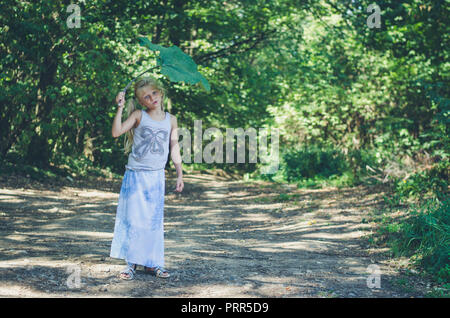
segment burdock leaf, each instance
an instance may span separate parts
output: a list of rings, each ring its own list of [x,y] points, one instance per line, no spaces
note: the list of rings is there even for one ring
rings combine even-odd
[[[158,57],[158,65],[161,66],[161,73],[167,76],[172,82],[185,82],[189,84],[199,84],[208,91],[210,91],[210,86],[206,78],[198,72],[197,65],[191,57],[183,52],[180,48],[174,45],[168,48],[151,43],[149,39],[145,37],[139,37],[140,45],[148,48],[153,51],[159,51],[160,53]]]

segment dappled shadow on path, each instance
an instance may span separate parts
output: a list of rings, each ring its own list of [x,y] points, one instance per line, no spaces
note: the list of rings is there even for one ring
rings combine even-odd
[[[97,187],[44,186],[15,189],[7,186],[0,188],[1,249],[0,266],[1,296],[73,296],[198,297],[392,297],[418,294],[395,289],[391,283],[396,274],[379,262],[383,257],[379,251],[369,253],[362,237],[368,227],[361,223],[361,218],[380,204],[380,192],[369,188],[305,190],[289,189],[264,183],[258,185],[204,175],[185,175],[185,189],[182,194],[173,193],[174,179],[169,177],[166,183],[165,230],[166,266],[173,275],[168,281],[145,275],[140,269],[136,281],[124,282],[117,279],[117,274],[123,266],[123,261],[108,258],[121,180]],[[374,262],[382,268],[382,289],[370,289],[367,285],[367,266]],[[82,285],[78,288],[69,287],[66,281],[70,278],[69,266],[79,266]]]

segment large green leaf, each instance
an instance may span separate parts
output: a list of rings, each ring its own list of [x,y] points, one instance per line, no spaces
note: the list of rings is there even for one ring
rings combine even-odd
[[[153,51],[159,51],[160,53],[157,59],[157,65],[161,67],[161,73],[167,76],[172,82],[185,82],[189,84],[195,84],[199,83],[202,87],[208,91],[210,91],[210,86],[206,78],[198,72],[197,65],[190,56],[186,54],[178,47],[174,45],[168,48],[154,44],[146,37],[139,37],[140,45],[148,48]]]

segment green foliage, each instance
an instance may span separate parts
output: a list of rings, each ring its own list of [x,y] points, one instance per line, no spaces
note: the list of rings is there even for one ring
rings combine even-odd
[[[321,188],[329,186],[334,187],[342,188],[343,187],[348,187],[353,186],[359,184],[352,172],[347,171],[340,175],[333,175],[327,178],[318,176],[311,178],[297,181],[297,186],[300,188]]]
[[[66,178],[71,181],[75,178],[89,177],[111,177],[120,178],[122,173],[119,174],[115,173],[108,167],[104,169],[97,167],[88,158],[84,157],[75,158],[61,154],[56,156],[53,164],[48,167],[40,167],[23,163],[23,159],[20,154],[11,151],[0,163],[0,174],[8,175],[15,174],[19,175],[43,182],[55,180],[55,181],[59,178]]]
[[[199,83],[208,91],[210,91],[210,85],[204,76],[198,72],[197,65],[190,56],[186,54],[177,46],[172,46],[168,48],[151,43],[148,38],[140,37],[139,41],[141,45],[146,47],[153,51],[158,51],[161,53],[157,57],[157,65],[161,67],[161,73],[167,76],[172,82],[185,82],[191,84]]]
[[[48,0],[37,3],[6,0],[0,4],[0,100],[3,106],[0,111],[0,133],[0,157],[4,158],[8,152],[19,153],[25,163],[45,169],[59,161],[58,154],[74,158],[86,157],[94,166],[121,173],[126,162],[122,149],[123,139],[113,140],[110,127],[115,114],[114,96],[131,77],[156,65],[149,55],[154,55],[159,66],[171,71],[165,75],[212,88],[209,94],[198,87],[164,80],[173,103],[170,112],[178,117],[179,126],[192,129],[194,120],[202,119],[204,127],[232,128],[275,127],[281,130],[281,151],[296,149],[301,145],[331,145],[344,153],[335,162],[325,163],[310,162],[317,154],[301,154],[302,158],[286,158],[293,163],[306,163],[307,169],[297,172],[295,166],[285,166],[284,175],[263,176],[274,181],[285,178],[302,186],[319,186],[326,183],[339,185],[358,184],[369,168],[380,172],[388,160],[397,160],[398,154],[410,156],[425,151],[436,160],[447,160],[449,151],[449,36],[449,24],[443,23],[449,14],[445,0],[433,1],[429,0],[385,1],[378,3],[382,9],[382,29],[371,29],[366,26],[367,8],[371,1],[245,1],[232,2],[167,0],[164,7],[157,1],[107,2],[99,0],[81,4],[81,28],[67,28],[67,3]],[[425,175],[398,185],[398,195],[419,194],[428,182]],[[258,171],[259,164],[205,165],[244,172]],[[89,165],[72,162],[75,170]],[[190,72],[189,76],[180,76],[179,69]],[[439,188],[438,181],[429,181]],[[137,45],[139,38],[144,46]]]
[[[8,161],[4,160],[0,161],[1,165],[0,174],[6,175],[10,175],[12,173],[16,174],[32,179],[42,181],[49,181],[54,180],[62,175],[61,171],[53,169],[49,170],[50,169],[44,169],[34,166],[26,164],[15,164]]]
[[[439,287],[435,288],[425,296],[428,298],[450,298],[450,283],[445,283],[447,284],[443,284],[442,287]]]
[[[135,75],[155,66],[148,53],[154,54],[162,73],[174,79],[203,85],[210,93],[199,88],[163,79],[173,103],[168,111],[177,116],[179,126],[193,131],[194,120],[202,119],[204,127],[228,128],[271,127],[280,129],[282,160],[280,169],[275,175],[259,175],[260,164],[185,164],[196,169],[219,168],[277,182],[296,182],[299,187],[350,186],[365,180],[368,173],[382,174],[388,162],[399,162],[402,157],[416,158],[418,153],[427,153],[437,165],[403,179],[393,179],[392,193],[385,198],[392,208],[414,199],[418,203],[437,202],[411,212],[409,219],[395,220],[389,216],[381,219],[380,233],[392,242],[394,251],[415,256],[420,264],[444,281],[448,281],[448,203],[450,87],[449,83],[450,32],[448,0],[386,0],[378,2],[382,10],[382,28],[373,30],[366,25],[367,7],[373,0],[293,1],[190,1],[168,0],[163,2],[154,0],[81,2],[81,28],[68,29],[66,22],[68,2],[43,0],[38,2],[5,0],[0,3],[0,148],[1,173],[15,172],[42,180],[57,177],[122,174],[127,159],[123,152],[123,138],[112,139],[111,126],[116,110],[114,99],[118,91]],[[292,198],[281,194],[277,199],[282,202]],[[135,45],[140,37],[144,47]]]
[[[449,160],[434,165],[431,169],[415,173],[406,179],[398,179],[393,182],[392,194],[385,197],[388,207],[393,208],[407,203],[405,216],[401,218],[395,218],[388,214],[379,220],[378,236],[384,238],[395,255],[401,255],[410,257],[416,265],[434,276],[438,281],[449,284],[450,278],[450,202],[448,192]]]
[[[399,224],[386,224],[381,230],[390,233],[396,233],[396,235],[390,238],[389,243],[393,249],[398,254],[413,257],[415,263],[434,275],[442,282],[450,282],[450,274],[449,270],[450,266],[450,200],[446,200],[442,202],[435,200],[428,201],[421,206],[411,209],[408,218]]]
[[[445,200],[448,196],[450,162],[447,160],[434,165],[431,169],[415,173],[405,179],[394,179],[393,184],[393,191],[391,196],[384,199],[392,206],[404,203],[411,199],[416,200],[420,199],[423,200],[431,198],[436,198],[439,200]]]
[[[337,150],[329,148],[327,149],[323,149],[318,146],[309,146],[298,149],[292,149],[283,153],[282,158],[282,168],[284,176],[288,182],[297,181],[304,179],[310,179],[316,177],[328,178],[332,176],[341,174],[349,167],[345,160],[345,156]]]

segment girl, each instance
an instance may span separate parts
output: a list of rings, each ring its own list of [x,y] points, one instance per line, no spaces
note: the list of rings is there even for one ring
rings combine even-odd
[[[127,102],[128,118],[122,123],[121,118],[125,100],[125,92],[120,92],[116,98],[118,109],[112,125],[112,136],[116,138],[126,132],[125,152],[130,152],[120,192],[110,256],[114,258],[126,259],[127,267],[121,272],[120,277],[129,280],[134,278],[137,265],[143,265],[145,271],[158,277],[166,278],[170,276],[168,272],[163,269],[164,263],[164,242],[163,219],[165,183],[165,167],[168,157],[169,145],[171,150],[171,157],[176,169],[177,178],[175,191],[182,192],[184,185],[182,176],[181,157],[178,142],[177,121],[176,117],[163,110],[167,100],[166,91],[158,80],[152,77],[144,77],[135,83],[134,92],[135,98]],[[143,110],[136,110],[136,102],[143,106]]]

